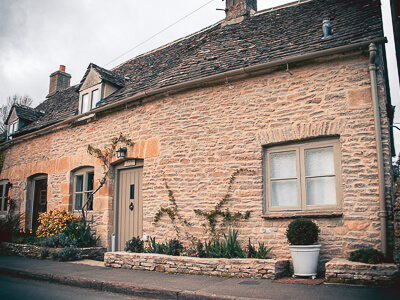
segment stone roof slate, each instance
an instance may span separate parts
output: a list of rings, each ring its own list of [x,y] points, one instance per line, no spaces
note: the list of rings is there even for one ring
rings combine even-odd
[[[33,108],[23,105],[18,104],[14,104],[11,110],[11,112],[13,108],[15,108],[16,113],[19,119],[27,120],[28,121],[33,122],[38,120],[44,113],[44,112],[37,109]]]
[[[101,74],[102,78],[121,87],[120,89],[101,101],[98,106],[102,106],[113,103],[149,89],[159,88],[200,78],[247,66],[274,61],[294,56],[375,39],[383,36],[380,0],[312,0],[260,12],[249,19],[239,23],[222,27],[221,22],[187,37],[134,58],[122,64],[110,71],[91,64]],[[78,85],[57,93],[42,103],[36,108],[47,112],[39,120],[22,129],[21,132],[35,130],[63,120],[76,114],[78,107]],[[331,18],[333,37],[328,39],[322,39],[322,22],[325,17]],[[129,80],[123,78],[128,76]]]

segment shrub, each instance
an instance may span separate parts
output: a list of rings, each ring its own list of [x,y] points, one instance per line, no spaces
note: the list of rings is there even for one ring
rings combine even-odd
[[[14,236],[19,232],[20,226],[20,220],[21,214],[17,213],[14,213],[16,208],[15,202],[13,199],[9,198],[7,202],[8,211],[7,214],[4,218],[0,218],[0,242],[9,242],[11,241],[13,236]]]
[[[38,237],[44,237],[52,235],[56,235],[64,230],[67,226],[69,224],[73,222],[74,218],[72,214],[68,213],[64,210],[55,209],[45,213],[40,214],[39,219],[40,225],[39,225],[36,233]]]
[[[11,242],[18,244],[26,244],[37,245],[37,246],[41,245],[42,240],[41,238],[37,238],[35,231],[33,231],[32,229],[28,231],[21,230],[17,233],[15,233],[12,237]]]
[[[39,257],[40,259],[44,259],[49,256],[49,252],[50,253],[48,249],[47,248],[43,248],[45,249],[42,249]]]
[[[67,225],[64,231],[65,235],[71,240],[75,241],[77,247],[91,247],[96,246],[97,243],[100,237],[96,237],[95,233],[91,233],[91,227],[83,222],[77,221],[73,221]]]
[[[60,261],[68,261],[79,260],[81,257],[79,250],[74,246],[70,246],[62,249],[60,251],[56,251],[51,254],[52,259]]]
[[[206,251],[205,251],[203,243],[200,241],[198,241],[196,247],[196,256],[202,258],[206,257]]]
[[[165,252],[166,245],[162,243],[156,243],[155,238],[151,238],[150,236],[150,241],[149,246],[146,250],[146,252],[151,253],[164,254]]]
[[[267,248],[268,247],[264,246],[264,242],[260,243],[259,241],[258,243],[259,247],[257,251],[255,253],[255,258],[262,259],[267,259],[273,247]]]
[[[68,246],[76,246],[76,241],[72,239],[64,233],[62,232],[54,236],[48,236],[42,241],[41,245],[44,247],[58,248],[62,248]]]
[[[309,219],[305,218],[300,218],[291,222],[288,227],[286,235],[288,240],[291,245],[312,245],[318,241],[318,235],[320,231],[317,225]]]
[[[382,252],[372,248],[368,248],[366,249],[362,249],[356,250],[350,253],[350,257],[349,260],[351,261],[364,263],[371,264],[377,264],[383,262],[384,258]]]
[[[179,240],[175,239],[172,239],[167,242],[165,250],[165,254],[175,256],[181,256],[179,255],[183,252],[184,248],[182,244]]]
[[[142,253],[144,250],[144,242],[139,237],[134,237],[130,240],[126,242],[125,251],[128,251],[136,253]]]
[[[224,233],[224,240],[220,241],[219,239],[206,243],[206,249],[207,257],[214,258],[243,258],[247,256],[246,252],[242,250],[240,245],[237,240],[238,231],[233,230],[229,229],[228,236]]]
[[[250,258],[254,258],[256,253],[256,251],[255,247],[251,244],[250,237],[249,238],[249,242],[246,249],[247,251],[247,257]]]

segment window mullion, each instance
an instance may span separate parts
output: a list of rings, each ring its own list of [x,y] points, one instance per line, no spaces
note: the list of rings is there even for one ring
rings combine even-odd
[[[298,151],[298,155],[299,183],[300,189],[299,193],[301,210],[305,210],[306,208],[307,199],[306,190],[306,178],[305,169],[306,171],[305,164],[305,154],[304,147],[299,147],[297,151]]]

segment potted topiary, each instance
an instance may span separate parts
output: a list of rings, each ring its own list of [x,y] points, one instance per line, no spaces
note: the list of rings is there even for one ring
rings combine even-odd
[[[294,273],[293,277],[300,276],[312,276],[312,279],[315,279],[317,274],[318,258],[321,245],[316,245],[318,239],[318,235],[320,231],[317,225],[309,219],[305,218],[300,218],[291,222],[288,227],[286,234],[288,240],[290,244],[289,247],[293,261]]]

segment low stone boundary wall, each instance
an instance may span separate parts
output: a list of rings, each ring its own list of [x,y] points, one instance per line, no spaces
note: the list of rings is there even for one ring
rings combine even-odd
[[[399,268],[394,264],[385,263],[377,264],[368,264],[350,261],[343,259],[336,258],[325,264],[326,270],[326,282],[331,283],[341,283],[361,285],[372,285],[381,286],[398,284],[399,280]]]
[[[7,255],[11,255],[27,257],[34,258],[40,258],[42,250],[46,247],[40,247],[32,245],[2,242],[0,245],[0,254]],[[91,247],[89,248],[77,248],[80,252],[82,259],[91,259],[100,261],[104,261],[104,253],[106,253],[106,248],[100,247]],[[58,251],[62,248],[53,249],[55,248],[47,248],[49,252]]]
[[[289,264],[288,260],[262,259],[219,259],[178,256],[172,256],[157,254],[119,252],[118,252],[106,252],[104,262],[107,267],[154,271],[172,273],[202,274],[205,275],[225,276],[254,278],[262,278],[273,279],[281,277],[287,274]]]

